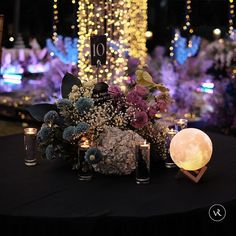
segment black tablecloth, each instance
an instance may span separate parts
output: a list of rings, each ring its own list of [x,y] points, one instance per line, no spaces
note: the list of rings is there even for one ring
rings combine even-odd
[[[4,137],[0,139],[0,232],[6,229],[6,233],[0,235],[47,235],[51,234],[64,235],[72,235],[72,231],[78,235],[161,235],[190,235],[194,234],[203,235],[224,233],[224,235],[236,235],[236,138],[210,133],[214,147],[213,157],[208,165],[208,169],[200,183],[196,184],[186,178],[176,179],[177,169],[153,168],[151,175],[151,183],[147,185],[136,185],[134,176],[110,176],[96,175],[91,182],[80,182],[76,174],[67,163],[62,160],[55,160],[51,161],[43,160],[35,167],[25,167],[24,158],[23,135]],[[208,215],[208,210],[210,206],[218,203],[222,204],[226,208],[227,214],[225,219],[218,223],[211,220]]]

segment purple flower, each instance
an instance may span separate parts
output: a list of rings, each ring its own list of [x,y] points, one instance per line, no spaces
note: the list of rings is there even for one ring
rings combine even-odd
[[[148,121],[148,116],[146,112],[142,111],[137,111],[134,116],[134,118],[132,122],[131,121],[131,125],[135,128],[141,128],[145,126]]]
[[[127,96],[127,102],[132,104],[136,104],[142,100],[142,99],[136,91],[130,91]]]
[[[140,95],[142,97],[146,96],[149,92],[149,90],[145,87],[140,85],[136,85],[134,89],[136,93],[137,91],[138,95]]]
[[[122,95],[122,92],[119,86],[115,85],[111,85],[113,86],[109,86],[108,91],[110,94],[116,97],[120,97],[118,96]]]

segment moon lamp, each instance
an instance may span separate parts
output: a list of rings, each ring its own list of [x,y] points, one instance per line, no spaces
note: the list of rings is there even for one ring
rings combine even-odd
[[[195,128],[187,128],[182,130],[175,135],[171,141],[170,146],[170,155],[173,161],[180,169],[180,171],[192,180],[197,183],[201,178],[207,168],[206,165],[210,160],[212,155],[213,147],[211,140],[207,134],[200,130]]]

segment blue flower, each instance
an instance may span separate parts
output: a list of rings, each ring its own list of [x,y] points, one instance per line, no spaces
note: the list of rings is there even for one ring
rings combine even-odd
[[[67,141],[71,142],[75,133],[75,127],[74,126],[70,126],[66,128],[65,128],[63,132],[63,139],[67,140]]]
[[[78,134],[85,132],[89,129],[89,125],[88,124],[84,122],[80,122],[75,128],[75,133]]]
[[[49,112],[45,114],[44,118],[44,122],[47,123],[53,123],[59,120],[59,116],[57,112],[53,110],[51,111],[49,111]]]
[[[95,147],[92,147],[88,149],[85,154],[85,160],[91,164],[97,164],[100,160],[101,162],[102,156],[102,154],[100,150]]]
[[[47,146],[45,151],[46,157],[48,160],[51,160],[57,157],[57,155],[53,146],[53,144],[52,146],[51,144]]]
[[[37,134],[37,141],[40,143],[44,143],[48,141],[50,140],[48,139],[50,139],[52,135],[52,131],[51,128],[47,127],[42,127]]]
[[[88,112],[93,105],[94,103],[92,99],[90,98],[80,97],[82,98],[79,98],[75,105],[75,106],[79,113],[81,113]]]
[[[58,109],[61,109],[59,110],[66,108],[67,107],[68,108],[72,108],[73,105],[72,104],[70,100],[68,99],[62,99],[58,101],[57,104]]]

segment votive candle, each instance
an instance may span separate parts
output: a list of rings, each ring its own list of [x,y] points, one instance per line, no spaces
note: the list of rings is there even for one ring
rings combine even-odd
[[[137,144],[136,143],[135,150],[136,168],[136,183],[139,184],[148,184],[150,181],[150,144],[145,141],[144,142]]]
[[[188,120],[186,119],[176,119],[175,122],[175,129],[178,131],[183,130],[181,129],[187,128],[188,122]]]
[[[165,161],[165,166],[168,168],[172,168],[176,167],[176,166],[172,159],[171,158],[169,150],[171,141],[173,138],[178,132],[178,131],[173,129],[169,129],[167,132],[166,146],[167,152],[166,158]]]
[[[36,155],[37,147],[36,139],[37,133],[37,129],[35,128],[25,128],[24,131],[24,143],[26,154],[25,161],[25,165],[28,166],[35,166],[37,163],[37,159]]]
[[[79,180],[86,181],[88,181],[92,179],[92,166],[85,160],[85,156],[86,152],[90,147],[89,141],[86,137],[82,137],[80,143],[79,141],[78,153],[79,157],[78,158],[78,170]]]

